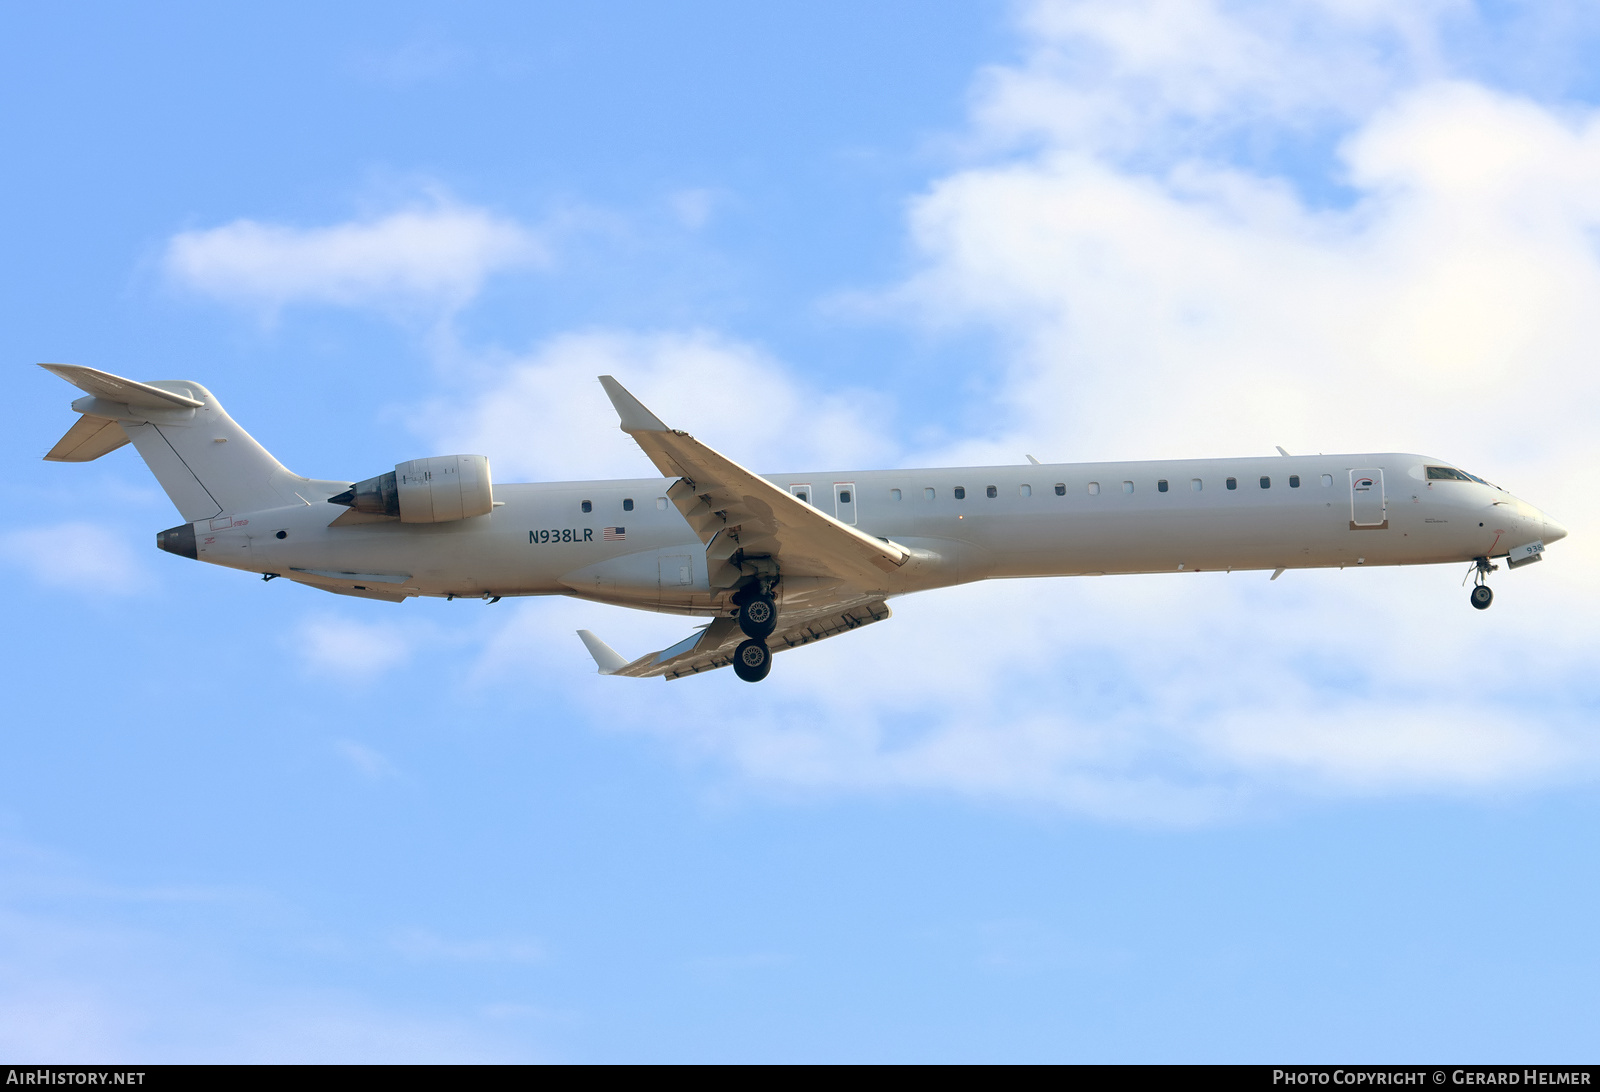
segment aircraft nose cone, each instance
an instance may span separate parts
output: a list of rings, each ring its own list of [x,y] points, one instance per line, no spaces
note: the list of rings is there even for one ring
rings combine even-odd
[[[1543,521],[1543,542],[1548,543],[1567,537],[1568,531],[1564,526],[1546,516]]]

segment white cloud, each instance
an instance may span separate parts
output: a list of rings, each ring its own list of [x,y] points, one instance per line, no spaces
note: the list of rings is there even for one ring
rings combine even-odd
[[[307,619],[300,627],[296,647],[308,669],[322,674],[372,676],[404,665],[411,657],[417,638],[415,628],[398,619],[363,623],[330,614]]]
[[[810,385],[760,348],[706,331],[635,333],[604,330],[560,335],[525,356],[482,365],[478,381],[425,408],[412,421],[416,431],[430,437],[437,450],[488,454],[496,480],[501,482],[655,476],[658,472],[618,426],[617,416],[595,377],[611,373],[668,424],[692,432],[740,463],[765,471],[879,464],[890,449],[881,426],[883,397],[857,391],[826,391]]]
[[[1589,670],[1585,647],[1553,640],[1527,656],[1508,654],[1499,643],[1558,612],[1563,588],[1551,577],[1502,589],[1511,627],[1470,610],[1451,570],[1294,572],[1271,584],[1263,572],[987,583],[897,600],[891,621],[779,657],[770,678],[753,689],[726,672],[669,683],[599,677],[573,631],[590,627],[630,658],[680,639],[694,623],[586,603],[549,601],[520,604],[488,638],[468,685],[523,687],[528,663],[542,664],[540,700],[604,709],[607,728],[655,736],[731,775],[748,791],[786,795],[926,792],[1071,811],[1121,822],[1187,825],[1247,813],[1274,801],[1387,794],[1503,792],[1593,776],[1599,754],[1587,726],[1591,717],[1565,684]]]
[[[1011,462],[1022,449],[1057,459],[1269,454],[1274,443],[1305,451],[1418,450],[1457,460],[1544,507],[1574,530],[1541,567],[1500,577],[1492,611],[1470,611],[1456,569],[1216,575],[977,585],[898,602],[894,621],[784,656],[754,694],[726,673],[664,685],[597,678],[570,630],[593,627],[629,656],[675,641],[689,626],[657,618],[608,633],[591,605],[530,604],[487,645],[477,681],[534,658],[582,705],[604,704],[610,725],[659,735],[769,791],[930,791],[1056,807],[1127,822],[1198,823],[1282,799],[1373,794],[1503,792],[1596,775],[1591,711],[1571,682],[1592,675],[1600,591],[1593,561],[1600,531],[1587,498],[1598,378],[1588,357],[1600,337],[1600,264],[1591,244],[1600,208],[1600,120],[1439,76],[1441,29],[1456,5],[1303,4],[1289,7],[1094,3],[1029,8],[1036,47],[1023,64],[980,81],[971,143],[988,157],[939,179],[909,206],[919,270],[887,295],[921,326],[991,328],[1006,349],[982,387],[995,393],[990,433],[917,456],[921,464]],[[680,360],[655,341],[589,334],[550,342],[471,417],[478,436],[544,435],[543,397],[575,411],[548,426],[552,457],[529,450],[528,472],[576,469],[565,450],[594,460],[593,429],[615,427],[605,403],[581,392],[590,375],[635,357],[653,374],[635,390],[665,418],[731,453],[813,443],[824,465],[871,465],[872,447],[823,455],[866,423],[846,412],[819,436],[803,428],[810,403],[763,436],[737,409],[708,416],[705,389],[720,390],[749,351],[707,335]],[[1336,163],[1350,204],[1332,209],[1234,154],[1241,131],[1269,142],[1332,119],[1343,129]],[[805,382],[761,358],[752,371],[786,403]],[[621,435],[586,473],[639,473]]]
[[[102,594],[132,594],[148,587],[150,575],[136,559],[125,537],[102,525],[85,522],[74,521],[52,526],[13,530],[0,535],[0,553],[45,586]]]
[[[1259,130],[1262,117],[1297,130],[1357,115],[1376,106],[1394,89],[1441,70],[1439,35],[1444,20],[1469,9],[1457,0],[1430,0],[1402,5],[1360,0],[1302,0],[1296,3],[1224,3],[1212,0],[1046,0],[1021,7],[1027,54],[1024,64],[986,68],[976,85],[974,142],[992,147],[1020,140],[1041,140],[1053,145],[1091,141],[1103,150],[1143,158],[1166,155],[1241,129]]]
[[[379,218],[310,229],[243,219],[218,227],[179,233],[169,241],[164,258],[165,271],[176,283],[205,295],[271,312],[293,302],[349,306],[461,308],[478,293],[485,279],[496,272],[548,262],[547,248],[533,231],[515,221],[444,199],[391,213]]]
[[[1429,23],[1384,26],[1378,10],[1305,4],[1281,10],[1180,3],[1167,5],[1040,5],[1030,10],[1039,48],[1022,67],[987,78],[975,112],[976,145],[1001,152],[939,180],[910,206],[921,269],[892,295],[923,323],[985,326],[1005,335],[993,436],[927,454],[928,461],[989,462],[1048,441],[1056,458],[1267,454],[1275,442],[1299,451],[1420,450],[1460,460],[1553,512],[1575,532],[1551,552],[1560,569],[1504,577],[1495,611],[1471,619],[1452,575],[1426,571],[1298,575],[1295,593],[1214,579],[1201,598],[1152,578],[1039,590],[1039,601],[1071,604],[1072,627],[1040,633],[1006,592],[978,591],[1009,624],[1005,647],[1053,651],[961,671],[975,705],[922,678],[939,703],[964,707],[901,762],[861,763],[862,771],[923,770],[947,785],[1028,787],[1089,810],[1137,812],[1193,794],[1199,810],[1272,792],[1468,791],[1594,774],[1596,755],[1568,680],[1593,672],[1597,531],[1585,483],[1598,454],[1592,414],[1600,384],[1589,357],[1599,337],[1600,114],[1550,108],[1470,82],[1426,79]],[[1272,141],[1316,110],[1349,118],[1339,157],[1355,199],[1348,209],[1318,208],[1290,181],[1240,164],[1231,137],[1196,131],[1195,118],[1223,119]],[[1095,662],[1120,667],[1121,697],[1087,718],[1051,701],[1038,672]],[[1403,29],[1415,64],[1383,65],[1384,80],[1338,59],[1382,51]],[[1063,40],[1090,38],[1105,63],[1093,79],[1060,59]],[[944,658],[960,627],[937,625],[911,651]],[[999,680],[1020,672],[1039,698],[1013,709]],[[1310,48],[1308,34],[1334,18],[1343,32]],[[1323,679],[1329,663],[1350,666],[1343,678]],[[1006,152],[1026,130],[1036,143]]]
[[[619,729],[656,734],[766,792],[935,792],[1067,809],[1121,821],[1191,824],[1286,798],[1379,793],[1484,793],[1594,776],[1597,755],[1569,680],[1590,675],[1597,632],[1596,524],[1587,499],[1597,381],[1587,356],[1600,333],[1600,266],[1591,243],[1600,207],[1600,121],[1455,78],[1441,44],[1460,4],[1229,4],[1173,2],[1036,4],[1023,12],[1032,45],[1021,64],[986,71],[976,83],[967,165],[933,182],[907,209],[917,271],[883,296],[922,329],[974,326],[996,331],[1001,352],[981,379],[993,425],[963,442],[906,456],[884,395],[823,389],[757,346],[709,331],[578,331],[550,338],[527,353],[455,360],[455,387],[412,418],[431,450],[487,453],[500,481],[652,476],[594,379],[612,373],[664,419],[758,470],[1010,462],[1024,449],[1053,460],[1269,453],[1277,443],[1298,451],[1415,449],[1460,461],[1547,509],[1575,532],[1532,571],[1504,575],[1493,611],[1470,612],[1454,571],[1427,570],[1220,576],[1119,578],[967,587],[898,602],[894,621],[779,658],[773,677],[753,691],[727,674],[669,684],[598,678],[571,630],[593,627],[628,656],[677,641],[692,623],[579,603],[509,604],[471,628],[483,641],[471,684],[523,677],[528,663],[546,664],[547,687]],[[320,619],[304,631],[307,658],[328,669],[380,671],[407,659],[417,639],[392,627]],[[365,302],[405,290],[406,279],[332,277],[309,288],[250,288],[257,299]],[[1239,148],[1284,145],[1321,131],[1335,158],[1275,174]],[[482,258],[422,282],[459,301],[498,265]],[[710,208],[696,195],[676,204],[686,223]],[[1344,187],[1343,205],[1305,196],[1320,186]]]

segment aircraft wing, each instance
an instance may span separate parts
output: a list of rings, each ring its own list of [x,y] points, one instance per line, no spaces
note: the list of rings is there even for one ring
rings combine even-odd
[[[686,432],[669,428],[609,375],[599,379],[618,412],[622,426],[664,475],[680,477],[667,494],[707,547],[708,570],[713,588],[733,587],[738,581],[748,560],[767,557],[786,575],[835,578],[856,589],[881,591],[886,585],[885,579],[912,555],[906,547],[868,534],[838,520],[696,440]]]
[[[628,662],[587,629],[577,631],[596,662],[601,674],[634,677],[664,677],[670,680],[729,666],[736,646],[745,639],[733,617],[723,617],[714,620],[680,643]],[[840,610],[837,604],[816,611],[784,615],[779,629],[766,639],[773,654],[814,642],[891,617],[891,610],[882,598],[870,598]]]

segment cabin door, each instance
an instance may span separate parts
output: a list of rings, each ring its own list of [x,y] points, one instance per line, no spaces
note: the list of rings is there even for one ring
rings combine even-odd
[[[1350,470],[1351,484],[1352,513],[1350,525],[1351,529],[1382,529],[1387,527],[1387,520],[1382,468],[1366,468]]]

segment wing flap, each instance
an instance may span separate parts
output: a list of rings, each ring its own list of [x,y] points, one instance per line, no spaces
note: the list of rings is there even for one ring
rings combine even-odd
[[[647,654],[623,666],[615,668],[608,673],[628,677],[653,677],[666,674],[674,669],[674,665],[694,660],[720,657],[725,665],[732,651],[743,638],[734,619],[727,617],[720,617],[702,627],[688,638],[665,649]]]
[[[43,458],[48,461],[73,462],[85,462],[94,460],[129,443],[130,439],[124,429],[115,421],[100,417],[82,416],[77,421]]]
[[[644,656],[623,666],[613,666],[606,653],[620,661],[621,657],[587,631],[579,632],[603,674],[637,677],[662,677],[672,680],[731,666],[733,651],[744,638],[733,618],[719,618],[676,645]],[[768,637],[767,644],[774,654],[825,639],[891,617],[893,613],[883,599],[870,599],[841,610],[836,606],[787,621],[783,628]]]

